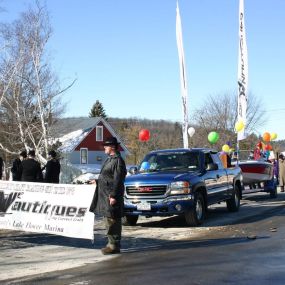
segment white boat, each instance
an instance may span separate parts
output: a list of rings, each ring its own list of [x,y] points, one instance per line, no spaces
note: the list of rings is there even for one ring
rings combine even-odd
[[[242,161],[239,161],[238,164],[242,171],[243,177],[243,181],[244,185],[251,185],[251,184],[263,182],[271,180],[273,177],[273,166],[274,165],[269,162],[264,161],[260,160],[246,160]]]

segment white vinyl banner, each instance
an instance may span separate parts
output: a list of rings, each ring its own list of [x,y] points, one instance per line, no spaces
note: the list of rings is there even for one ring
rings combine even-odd
[[[240,0],[239,5],[239,43],[238,66],[238,120],[243,122],[244,126],[246,126],[247,99],[248,93],[248,59],[245,28],[244,17],[244,1]],[[243,130],[239,131],[237,135],[237,140],[241,140],[246,138],[245,133],[245,127]]]
[[[180,69],[181,92],[182,96],[182,103],[183,121],[182,126],[183,140],[183,144],[184,148],[188,148],[188,100],[187,85],[186,70],[184,54],[183,42],[182,33],[182,28],[180,14],[178,5],[178,1],[177,3],[176,12],[176,35],[178,52]]]
[[[95,189],[94,185],[58,184],[22,182],[2,181],[0,180],[0,229],[7,229],[32,232],[53,234],[76,238],[90,239],[93,240],[93,232],[94,214],[88,211],[91,203]]]

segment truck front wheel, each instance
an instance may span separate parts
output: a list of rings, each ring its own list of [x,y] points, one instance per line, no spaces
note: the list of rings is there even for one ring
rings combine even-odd
[[[234,186],[234,190],[232,194],[231,198],[226,201],[227,207],[230,212],[235,212],[239,210],[240,204],[240,191],[238,187],[236,186]]]
[[[194,196],[194,203],[193,208],[185,212],[185,220],[187,225],[192,226],[197,226],[202,224],[205,217],[205,203],[203,195],[199,192],[196,192]]]
[[[122,224],[125,226],[135,226],[138,220],[138,216],[135,216],[127,215],[123,217],[122,220]]]

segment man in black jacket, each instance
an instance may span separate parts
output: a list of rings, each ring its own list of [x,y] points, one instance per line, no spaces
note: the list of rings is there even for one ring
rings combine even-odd
[[[35,152],[34,150],[30,150],[28,153],[28,157],[27,159],[22,161],[21,169],[22,173],[21,177],[21,181],[32,182],[42,182],[43,180],[43,176],[40,163],[39,162],[35,160]]]
[[[49,160],[45,166],[45,177],[44,181],[48,183],[59,183],[60,168],[60,164],[57,158],[56,157],[56,153],[54,150],[50,150],[48,154],[49,154],[50,158]]]
[[[2,180],[2,176],[4,163],[2,158],[0,155],[0,180]]]
[[[124,193],[124,181],[127,173],[125,163],[118,150],[119,143],[115,137],[110,137],[104,143],[104,149],[108,157],[102,166],[90,210],[96,214],[103,215],[107,231],[108,243],[106,247],[101,249],[103,255],[120,253],[120,247],[122,227],[121,218],[123,217],[124,205],[123,199]]]
[[[27,158],[27,154],[26,150],[24,150],[20,152],[19,157],[16,158],[13,162],[12,168],[11,169],[13,181],[21,181],[22,172],[22,166],[21,168],[22,162],[23,160]]]

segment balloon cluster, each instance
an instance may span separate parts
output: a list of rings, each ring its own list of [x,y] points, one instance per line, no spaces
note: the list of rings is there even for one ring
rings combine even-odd
[[[264,132],[262,137],[264,142],[267,144],[265,144],[260,142],[261,146],[259,146],[259,148],[264,150],[266,153],[266,157],[268,158],[270,153],[273,149],[272,145],[269,144],[269,142],[275,140],[277,138],[277,134],[275,133]]]

